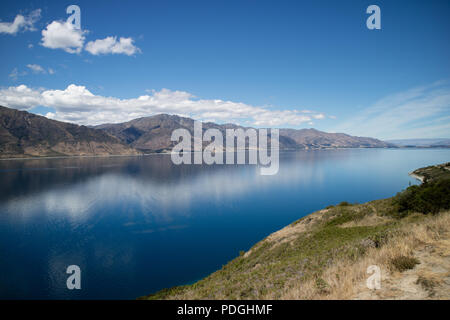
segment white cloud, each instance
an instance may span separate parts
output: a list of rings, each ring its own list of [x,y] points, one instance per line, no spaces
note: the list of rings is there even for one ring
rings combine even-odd
[[[55,74],[55,73],[54,69],[50,68],[48,68],[48,73],[51,75]]]
[[[370,136],[376,137],[382,139],[389,139],[450,137],[450,123],[446,122],[442,125],[442,119],[450,116],[450,86],[444,82],[437,82],[430,85],[415,88],[385,97],[374,104],[351,117],[333,129],[333,131],[341,131],[355,135]]]
[[[313,115],[313,118],[316,119],[324,119],[325,117],[326,116],[322,113],[317,114]]]
[[[29,64],[26,66],[30,69],[35,73],[46,73],[45,69],[41,66],[36,64]]]
[[[88,42],[86,45],[85,50],[89,52],[94,55],[107,54],[124,54],[129,56],[134,54],[140,52],[140,49],[133,45],[134,40],[131,38],[127,38],[121,37],[118,42],[116,37],[111,37],[111,36],[104,39],[100,39],[93,41]]]
[[[26,71],[20,72],[19,73],[18,68],[14,68],[9,75],[9,76],[12,80],[17,81],[19,77],[26,75],[27,73]]]
[[[18,109],[27,110],[39,105],[41,103],[42,99],[40,92],[36,90],[33,90],[24,85],[20,85],[16,87],[11,87],[4,89],[0,89],[0,105],[5,106],[10,106]]]
[[[85,30],[76,29],[72,23],[61,21],[52,21],[42,32],[42,38],[41,45],[48,48],[55,49],[61,49],[69,53],[80,53],[83,49],[94,55],[113,54],[124,54],[130,56],[142,51],[134,45],[134,41],[131,37],[127,38],[123,37],[118,38],[110,36],[103,39],[98,39],[94,41],[91,41],[84,45],[86,39],[85,35],[89,32]]]
[[[93,94],[85,87],[71,84],[64,90],[33,90],[24,85],[0,89],[0,105],[27,110],[39,105],[53,108],[57,111],[46,115],[53,119],[91,125],[106,123],[114,123],[127,121],[135,118],[148,116],[160,113],[174,114],[191,117],[198,120],[214,119],[219,122],[229,122],[247,125],[274,127],[285,126],[297,127],[314,119],[321,119],[321,113],[313,112],[306,113],[301,110],[274,110],[233,101],[197,99],[191,94],[187,92],[164,89],[134,98],[128,99],[121,99],[114,97],[107,97]]]
[[[86,31],[80,30],[75,28],[73,24],[66,22],[58,21],[54,21],[48,25],[47,25],[46,29],[42,30],[42,40],[41,45],[48,48],[55,49],[61,49],[69,53],[80,53],[84,45]]]
[[[40,19],[41,9],[33,10],[28,16],[24,16],[20,14],[16,15],[16,16],[13,22],[0,22],[0,33],[10,34],[14,35],[21,31],[32,31],[36,30],[34,27],[35,22]]]

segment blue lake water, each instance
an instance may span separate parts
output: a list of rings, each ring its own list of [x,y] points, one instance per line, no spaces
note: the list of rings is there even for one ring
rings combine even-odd
[[[211,273],[272,232],[311,212],[342,201],[361,202],[388,197],[416,182],[407,173],[419,167],[450,161],[450,150],[434,149],[348,149],[280,153],[280,170],[275,176],[261,176],[258,167],[247,165],[223,165],[219,166],[195,165],[173,165],[169,155],[155,155],[138,157],[83,158],[0,161],[0,299],[132,299],[166,287],[193,282]],[[65,269],[70,265],[78,265],[81,269],[81,290],[67,290]]]

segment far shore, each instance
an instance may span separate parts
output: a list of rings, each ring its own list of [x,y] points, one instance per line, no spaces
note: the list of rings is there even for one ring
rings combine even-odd
[[[164,151],[160,152],[154,152],[138,154],[109,155],[72,155],[50,156],[33,156],[23,157],[1,158],[0,156],[0,161],[23,160],[55,159],[80,158],[97,158],[120,157],[130,157],[143,156],[158,155],[163,154],[170,155],[172,151]],[[323,148],[297,149],[288,149],[280,150],[280,153],[290,152],[307,151],[330,150],[340,150],[363,149],[390,149],[394,150],[405,149],[447,149],[442,147],[436,148],[402,148],[392,147],[394,148],[386,147],[357,147],[353,148],[349,147],[340,147],[336,148],[328,147]],[[220,153],[226,153],[224,152],[217,152]],[[422,181],[420,177],[418,179]],[[191,153],[196,153],[194,152],[188,152]]]

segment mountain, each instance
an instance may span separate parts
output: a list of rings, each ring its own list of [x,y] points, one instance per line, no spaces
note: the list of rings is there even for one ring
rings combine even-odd
[[[193,135],[194,119],[173,115],[163,114],[131,120],[127,122],[115,124],[104,124],[92,127],[82,126],[49,119],[45,117],[26,112],[0,106],[0,158],[47,156],[136,155],[145,152],[155,152],[170,151],[175,143],[170,140],[173,130],[180,128],[186,129]],[[342,133],[328,133],[312,129],[280,129],[280,149],[285,150],[317,149],[328,148],[358,148],[392,147],[395,145],[372,138],[350,136]],[[217,124],[209,122],[203,124],[203,130],[214,128],[219,130],[225,135],[225,129],[247,128],[232,124]]]
[[[438,138],[434,139],[405,139],[389,140],[386,142],[394,144],[400,147],[418,147],[427,148],[446,147],[450,147],[450,139],[444,138]]]
[[[106,124],[95,126],[94,128],[103,130],[116,137],[121,141],[135,148],[144,152],[157,152],[169,150],[173,147],[174,143],[170,140],[173,130],[180,128],[187,129],[193,136],[194,120],[192,119],[174,115],[160,114],[158,115],[136,119],[127,122],[115,124]],[[287,150],[313,149],[330,148],[351,148],[364,147],[368,148],[383,147],[395,147],[392,144],[371,138],[350,136],[342,133],[328,133],[312,129],[280,129],[280,149]],[[203,130],[214,128],[219,130],[224,134],[226,129],[234,129],[238,128],[247,129],[233,124],[225,124],[221,125],[209,122],[203,124]]]
[[[97,130],[83,126],[48,119],[48,118],[30,113],[0,106],[0,157],[3,158],[45,156],[82,156],[105,155],[133,155],[141,153],[123,143],[116,138],[101,130]]]
[[[280,129],[280,138],[285,137],[293,140],[299,148],[313,149],[328,148],[374,148],[393,147],[393,145],[373,138],[352,136],[342,133],[328,133],[313,129],[302,129],[298,130],[292,129]]]

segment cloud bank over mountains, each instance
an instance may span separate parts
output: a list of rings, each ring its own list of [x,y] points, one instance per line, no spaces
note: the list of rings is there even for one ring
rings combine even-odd
[[[191,117],[197,120],[220,122],[218,123],[231,122],[243,125],[276,127],[283,126],[296,126],[316,120],[320,120],[326,117],[324,113],[307,110],[272,110],[266,107],[254,106],[240,102],[226,101],[218,99],[198,99],[188,92],[165,89],[135,98],[125,99],[95,95],[85,87],[72,84],[63,90],[55,90],[33,89],[23,85],[0,89],[0,105],[23,110],[29,110],[38,106],[51,107],[56,110],[45,115],[53,119],[62,121],[75,122],[79,124],[92,125],[107,123],[116,123],[161,113],[167,113]]]
[[[189,92],[165,89],[158,91],[151,91],[147,94],[127,99],[97,95],[84,86],[72,84],[63,90],[30,88],[23,84],[0,89],[0,105],[28,111],[38,106],[50,107],[56,111],[45,114],[48,118],[81,124],[92,125],[107,123],[117,123],[161,113],[190,117],[197,120],[221,123],[235,123],[245,126],[268,127],[289,127],[298,128],[325,119],[337,119],[323,112],[301,109],[276,109],[265,106],[254,106],[246,103],[214,99],[199,99]],[[450,85],[446,82],[442,81],[425,86],[415,88],[388,96],[347,118],[328,130],[330,132],[343,132],[358,136],[372,136],[381,139],[401,139],[415,137],[432,138],[438,136],[444,138],[449,137],[450,127]]]

